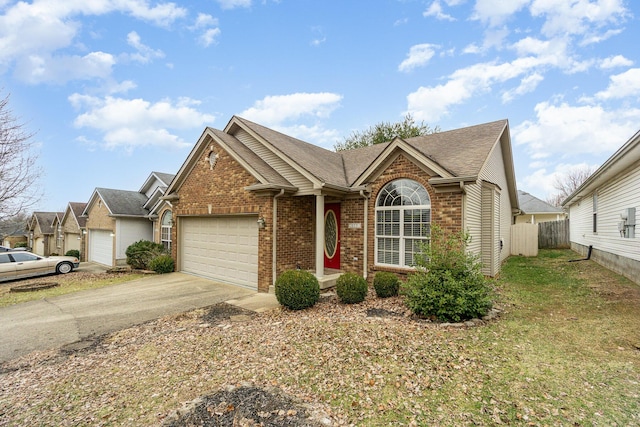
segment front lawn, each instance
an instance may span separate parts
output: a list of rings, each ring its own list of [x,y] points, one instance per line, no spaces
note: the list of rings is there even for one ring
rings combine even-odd
[[[335,297],[322,300],[314,308],[300,311],[277,310],[240,321],[211,317],[211,311],[205,309],[165,318],[103,337],[93,348],[79,352],[42,352],[3,364],[0,376],[0,425],[71,425],[156,426],[183,403],[232,385],[250,384],[259,387],[276,387],[298,400],[323,408],[336,425],[386,426],[391,425],[604,425],[640,425],[640,287],[590,261],[567,262],[580,256],[568,250],[541,251],[537,258],[511,257],[504,267],[502,277],[495,282],[502,312],[499,318],[473,327],[445,327],[408,317],[400,298],[376,299],[372,288],[364,304],[342,305]],[[370,316],[366,313],[387,313],[383,316]]]

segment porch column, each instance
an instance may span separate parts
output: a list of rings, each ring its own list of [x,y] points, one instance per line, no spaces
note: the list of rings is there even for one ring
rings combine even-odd
[[[324,244],[325,242],[324,225],[325,195],[316,195],[316,245],[315,250],[316,254],[315,258],[316,276],[319,279],[324,276]]]

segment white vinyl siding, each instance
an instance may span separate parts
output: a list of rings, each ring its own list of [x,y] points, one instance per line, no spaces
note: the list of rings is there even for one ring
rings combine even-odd
[[[513,221],[512,205],[515,201],[510,200],[510,196],[505,169],[505,163],[501,148],[501,144],[497,143],[494,147],[480,173],[479,178],[495,185],[499,188],[500,194],[499,203],[496,207],[498,210],[495,217],[499,219],[499,227],[496,231],[494,246],[499,248],[500,240],[503,242],[503,246],[499,253],[497,261],[499,263],[504,260],[509,256],[511,250],[510,241],[510,228]],[[466,209],[473,209],[470,205]]]
[[[189,217],[180,219],[180,247],[181,271],[229,284],[237,285],[257,290],[258,274],[258,229],[256,216],[230,216],[228,217]]]
[[[636,226],[636,237],[631,239],[622,237],[618,229],[618,224],[621,220],[620,215],[625,208],[636,207],[636,224],[640,218],[640,166],[626,172],[597,190],[597,233],[593,233],[593,193],[570,205],[570,231],[571,241],[584,246],[592,245],[599,250],[635,260],[640,261],[640,227]]]
[[[290,183],[302,193],[313,190],[313,183],[293,168],[272,151],[261,143],[255,140],[249,133],[242,129],[240,129],[233,135],[253,151]]]
[[[150,220],[145,218],[141,219],[116,219],[116,234],[117,238],[116,243],[116,260],[126,260],[126,250],[131,244],[141,240],[153,241],[153,224]]]
[[[481,241],[482,219],[482,213],[480,208],[481,204],[481,187],[479,183],[465,185],[466,194],[463,195],[463,229],[469,233],[470,239],[467,248],[469,252],[479,256],[481,253]]]

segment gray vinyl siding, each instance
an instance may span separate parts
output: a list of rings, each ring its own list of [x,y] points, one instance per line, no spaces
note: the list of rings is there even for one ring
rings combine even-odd
[[[468,250],[475,255],[481,255],[481,241],[482,219],[482,213],[480,208],[481,204],[481,188],[480,183],[465,185],[464,206],[463,227],[466,232],[468,232],[471,239],[468,246]]]
[[[281,158],[263,144],[259,142],[243,129],[240,129],[233,135],[253,151],[259,156],[283,177],[294,186],[298,188],[300,193],[304,193],[304,192],[313,190],[313,183],[289,165]]]

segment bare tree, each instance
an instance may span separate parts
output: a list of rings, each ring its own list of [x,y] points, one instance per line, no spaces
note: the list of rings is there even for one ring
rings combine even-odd
[[[548,197],[547,198],[547,202],[552,205],[557,207],[561,206],[562,202],[584,183],[595,170],[593,167],[584,165],[582,166],[577,166],[570,169],[565,173],[561,175],[556,175],[553,185],[558,192]]]
[[[40,167],[36,164],[37,156],[34,150],[33,133],[26,132],[24,123],[19,123],[9,107],[9,96],[0,99],[0,220],[11,218],[30,210],[40,199],[41,192],[37,183],[42,173]]]

